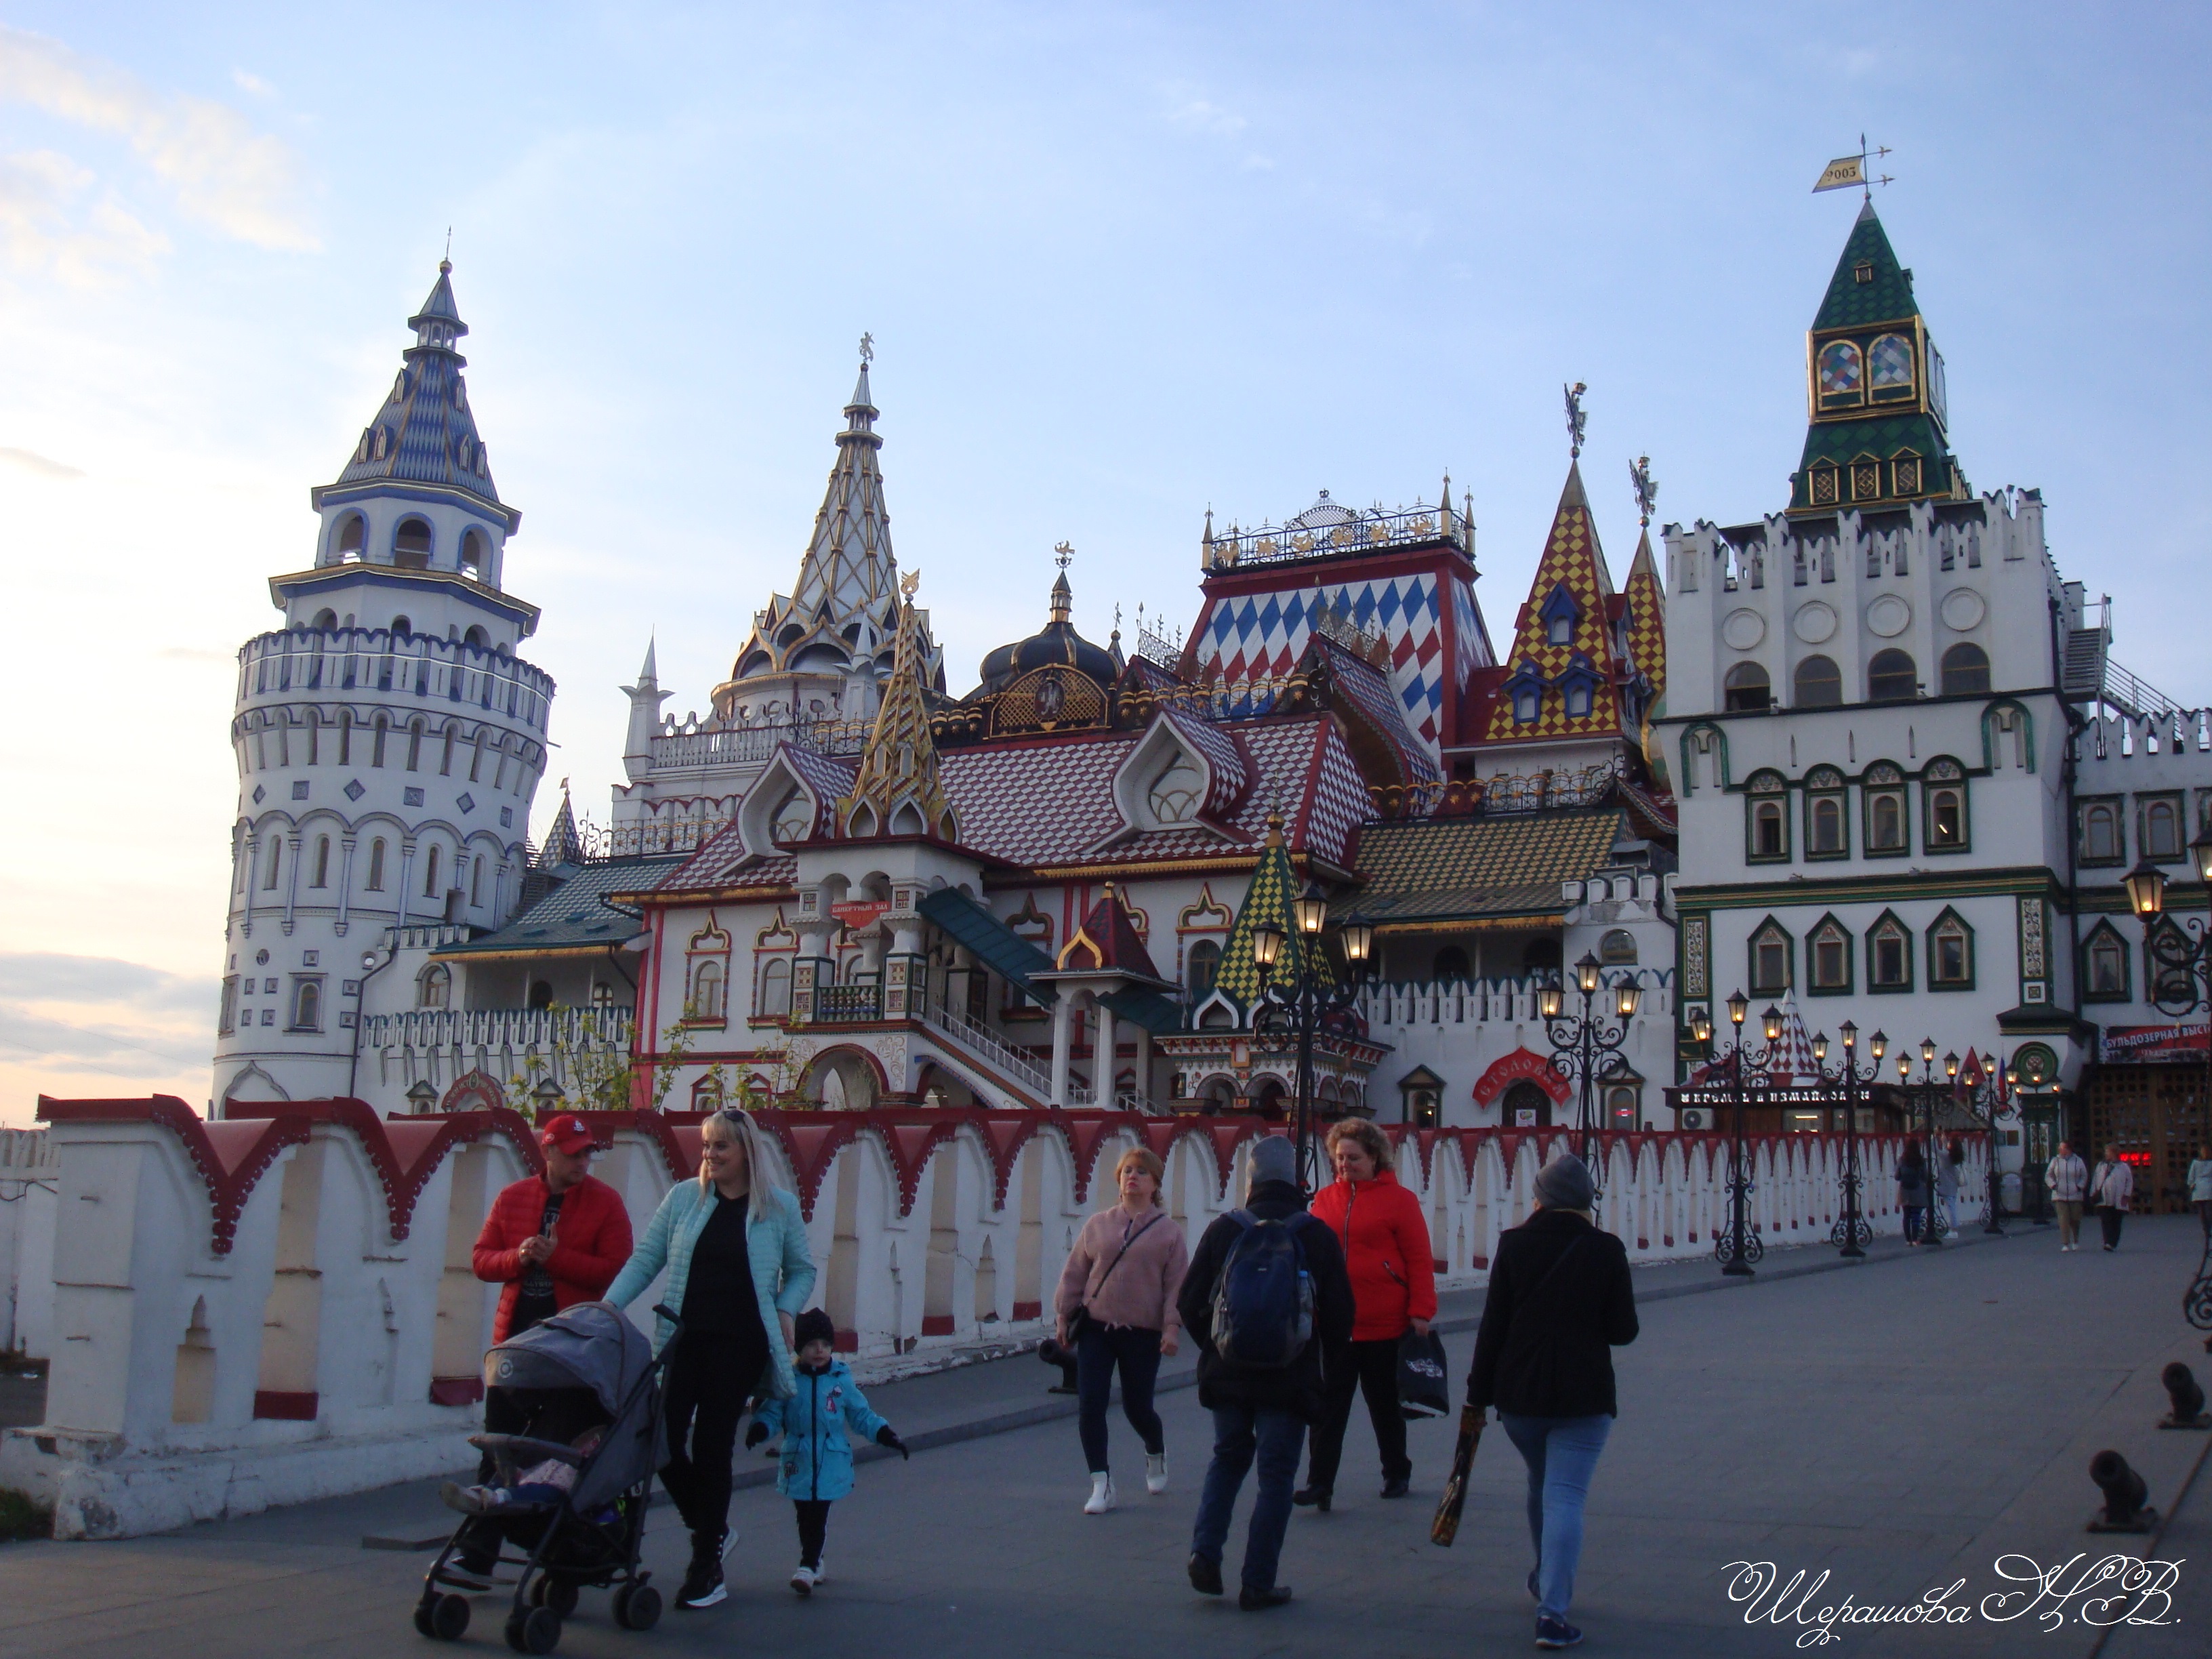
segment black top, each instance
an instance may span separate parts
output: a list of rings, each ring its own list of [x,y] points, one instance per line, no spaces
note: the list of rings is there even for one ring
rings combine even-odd
[[[1224,1215],[1207,1226],[1189,1263],[1177,1300],[1183,1327],[1199,1345],[1198,1372],[1200,1403],[1208,1409],[1235,1406],[1289,1411],[1308,1423],[1318,1422],[1323,1412],[1324,1376],[1339,1374],[1352,1364],[1350,1342],[1354,1319],[1353,1295],[1337,1235],[1323,1224],[1304,1224],[1296,1230],[1315,1288],[1316,1338],[1290,1366],[1279,1369],[1244,1369],[1220,1358],[1212,1340],[1212,1307],[1218,1281],[1231,1247],[1243,1231],[1233,1217]],[[1306,1211],[1306,1198],[1294,1182],[1265,1182],[1253,1187],[1245,1207],[1261,1220],[1282,1220]]]
[[[1610,1346],[1632,1343],[1639,1333],[1632,1280],[1623,1243],[1571,1211],[1543,1209],[1522,1225],[1502,1233],[1492,1267],[1468,1382],[1469,1403],[1516,1415],[1566,1418],[1618,1414]]]
[[[508,1332],[510,1338],[552,1316],[558,1310],[553,1278],[543,1262],[526,1267],[520,1279],[518,1297],[511,1316]],[[541,1218],[539,1237],[552,1237],[567,1194],[550,1191]]]
[[[701,1334],[762,1334],[757,1294],[750,1270],[746,1236],[750,1194],[730,1200],[715,1194],[714,1209],[694,1245],[681,1312],[687,1332]]]

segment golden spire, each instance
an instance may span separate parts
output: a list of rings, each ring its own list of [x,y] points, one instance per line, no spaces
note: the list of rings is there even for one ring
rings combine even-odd
[[[870,736],[861,755],[851,794],[837,802],[836,817],[842,835],[858,839],[896,834],[927,834],[949,841],[957,839],[954,817],[942,787],[938,757],[931,736],[918,640],[918,612],[914,602],[920,572],[909,571],[899,580],[902,600],[892,667]]]

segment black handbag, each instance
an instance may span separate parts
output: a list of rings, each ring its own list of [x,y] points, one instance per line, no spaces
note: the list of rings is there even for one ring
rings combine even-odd
[[[1449,1416],[1450,1410],[1447,1357],[1442,1336],[1432,1328],[1425,1336],[1409,1329],[1399,1339],[1397,1385],[1401,1414],[1407,1419],[1417,1420]]]

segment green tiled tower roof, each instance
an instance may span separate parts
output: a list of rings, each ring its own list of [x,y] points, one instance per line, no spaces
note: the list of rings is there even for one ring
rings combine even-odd
[[[1902,269],[1869,200],[1862,210],[1837,265],[1813,327],[1815,332],[1909,318],[1919,313],[1908,272]],[[1862,263],[1871,265],[1871,282],[1858,281],[1856,269]]]
[[[1285,936],[1270,977],[1286,985],[1296,981],[1310,947],[1300,933],[1291,908],[1301,890],[1280,832],[1279,819],[1271,820],[1269,836],[1242,906],[1224,945],[1215,988],[1234,1000],[1248,1019],[1260,996],[1259,975],[1251,949],[1254,927],[1264,922],[1275,927]],[[1325,950],[1314,950],[1316,977],[1325,983],[1334,981],[1334,967]]]

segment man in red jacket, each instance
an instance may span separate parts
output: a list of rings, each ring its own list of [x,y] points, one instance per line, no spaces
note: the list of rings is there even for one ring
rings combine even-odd
[[[1409,1331],[1425,1339],[1437,1310],[1431,1237],[1418,1198],[1395,1179],[1391,1143],[1372,1122],[1348,1117],[1332,1127],[1327,1143],[1338,1179],[1315,1196],[1310,1212],[1340,1237],[1355,1299],[1351,1364],[1330,1378],[1326,1412],[1313,1427],[1307,1486],[1293,1495],[1296,1504],[1328,1510],[1355,1390],[1364,1394],[1382,1459],[1385,1499],[1407,1496],[1411,1468],[1398,1394],[1399,1341]]]
[[[531,1176],[504,1188],[494,1201],[474,1249],[473,1268],[480,1280],[505,1284],[495,1319],[494,1343],[520,1334],[562,1309],[602,1297],[631,1254],[633,1235],[626,1209],[616,1190],[588,1174],[595,1142],[591,1130],[578,1116],[564,1113],[548,1122],[538,1137],[546,1165],[544,1176]]]

